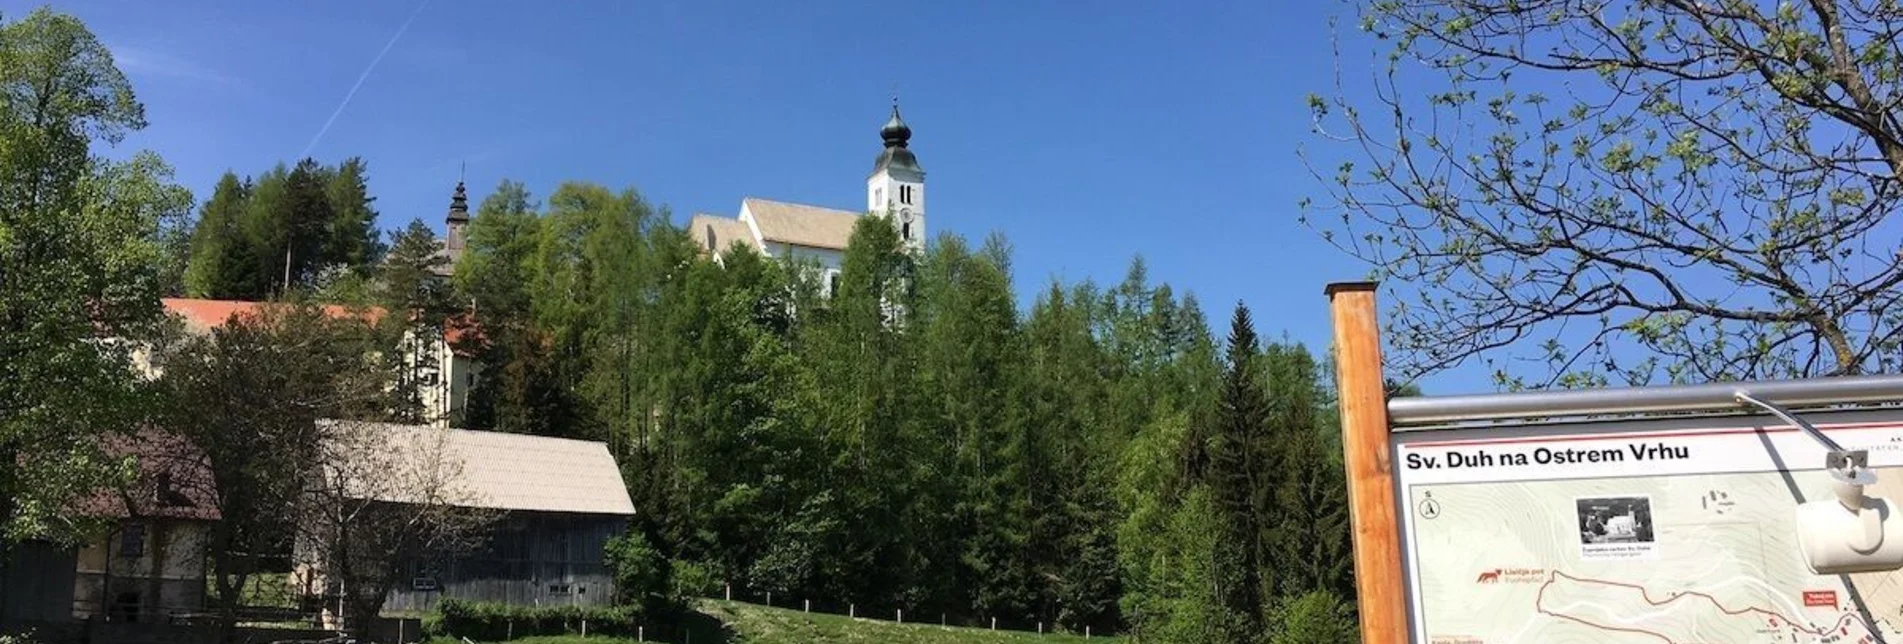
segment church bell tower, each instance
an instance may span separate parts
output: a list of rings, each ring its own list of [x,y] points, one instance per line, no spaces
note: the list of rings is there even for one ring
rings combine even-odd
[[[901,240],[908,248],[919,250],[923,248],[926,236],[924,189],[924,173],[908,144],[912,130],[901,120],[898,104],[895,97],[890,118],[879,131],[884,146],[875,162],[875,167],[868,180],[868,213],[890,218]]]

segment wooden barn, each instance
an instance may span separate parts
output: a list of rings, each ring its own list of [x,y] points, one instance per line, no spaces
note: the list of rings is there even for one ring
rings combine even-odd
[[[413,452],[400,460],[446,464],[456,492],[453,504],[494,513],[472,548],[453,553],[426,552],[399,564],[402,574],[385,597],[384,613],[426,612],[444,598],[532,605],[606,605],[613,602],[613,583],[603,561],[606,541],[624,531],[635,511],[615,461],[604,443],[527,435],[422,426],[376,425],[372,430],[392,437],[386,444],[392,452]]]

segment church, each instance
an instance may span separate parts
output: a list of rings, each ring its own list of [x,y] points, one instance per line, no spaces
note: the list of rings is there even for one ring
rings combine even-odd
[[[924,173],[908,143],[913,133],[901,118],[896,98],[888,121],[878,130],[883,144],[866,184],[866,205],[862,212],[749,197],[743,199],[735,216],[699,213],[691,217],[685,230],[705,252],[716,258],[736,244],[743,244],[770,258],[810,259],[816,261],[825,273],[821,283],[831,286],[839,270],[843,253],[860,216],[868,214],[891,220],[903,244],[913,251],[922,251],[926,238]],[[449,277],[465,249],[469,213],[465,186],[459,181],[454,191],[439,254],[444,260],[437,269],[440,276]]]
[[[735,244],[743,244],[768,257],[814,260],[826,271],[821,284],[832,284],[839,270],[843,253],[858,218],[867,214],[891,220],[902,243],[914,251],[922,250],[926,237],[924,173],[909,145],[912,132],[901,118],[896,99],[889,119],[879,131],[884,145],[866,182],[867,205],[861,212],[750,197],[743,199],[735,216],[698,213],[689,220],[686,230],[703,250],[717,258]]]

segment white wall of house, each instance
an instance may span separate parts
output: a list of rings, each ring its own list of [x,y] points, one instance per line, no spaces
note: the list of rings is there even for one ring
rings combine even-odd
[[[208,525],[202,521],[175,519],[125,520],[104,538],[87,544],[78,551],[74,592],[74,615],[81,620],[110,615],[118,618],[135,612],[137,621],[164,621],[167,614],[201,610],[206,588],[205,554],[207,547]]]

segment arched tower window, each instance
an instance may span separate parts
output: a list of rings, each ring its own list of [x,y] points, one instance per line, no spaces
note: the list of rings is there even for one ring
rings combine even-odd
[[[708,251],[716,251],[716,239],[714,230],[710,224],[705,227],[705,242]]]
[[[901,237],[903,241],[910,241],[912,237],[912,224],[909,222],[903,222],[901,229]]]

